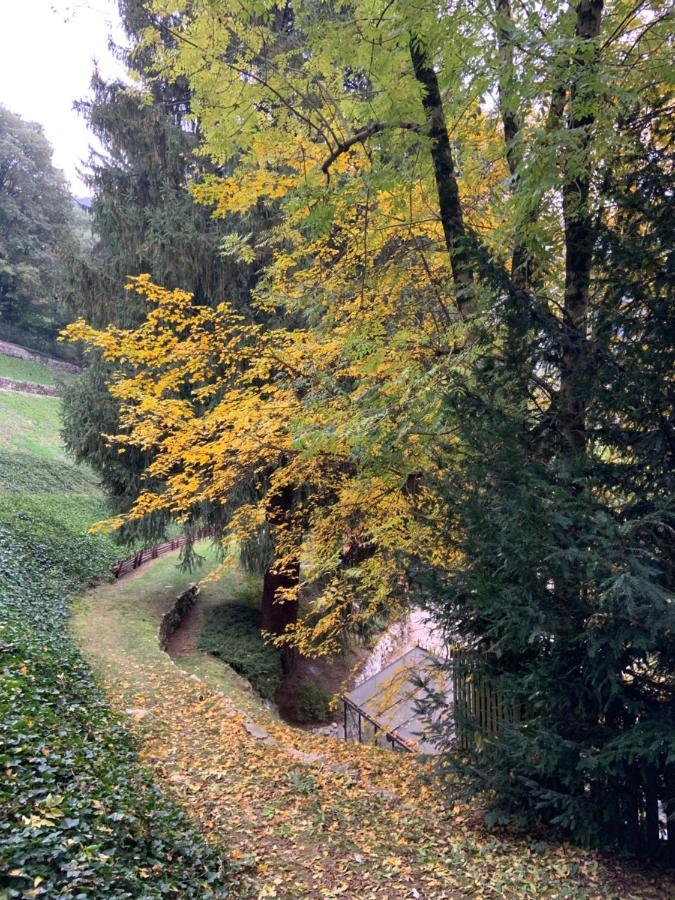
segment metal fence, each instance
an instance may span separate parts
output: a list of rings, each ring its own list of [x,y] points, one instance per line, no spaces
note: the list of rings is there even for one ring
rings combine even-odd
[[[475,746],[477,735],[490,737],[496,735],[502,725],[506,722],[510,723],[521,720],[521,711],[513,703],[506,701],[499,691],[481,675],[479,664],[480,659],[474,651],[454,647],[451,651],[454,706],[454,717],[458,749],[468,749]]]
[[[382,728],[382,726],[361,709],[343,696],[343,726],[345,740],[353,742],[364,743],[380,746],[387,749],[404,752],[415,752],[415,748],[410,746],[402,739]]]

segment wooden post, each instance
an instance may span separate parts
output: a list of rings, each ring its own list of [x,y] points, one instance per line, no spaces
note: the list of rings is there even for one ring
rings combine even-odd
[[[656,772],[652,769],[648,771],[645,780],[645,820],[646,842],[648,850],[651,855],[655,855],[658,851],[660,838],[659,833],[658,801]]]

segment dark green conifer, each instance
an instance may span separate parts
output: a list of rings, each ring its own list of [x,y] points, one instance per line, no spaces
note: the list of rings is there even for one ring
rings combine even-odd
[[[445,394],[447,418],[457,424],[459,440],[446,448],[448,465],[436,491],[446,499],[448,542],[459,540],[464,563],[458,574],[419,572],[418,586],[448,630],[476,652],[480,675],[503,701],[506,714],[496,735],[482,732],[474,717],[461,724],[473,734],[474,749],[463,762],[474,786],[487,789],[495,818],[549,822],[586,844],[620,844],[636,851],[657,853],[667,829],[671,848],[675,842],[675,611],[673,607],[674,462],[675,438],[672,414],[673,315],[672,150],[659,100],[621,116],[616,157],[605,160],[593,223],[591,277],[584,352],[587,363],[576,384],[584,411],[582,440],[570,439],[560,412],[559,379],[567,337],[565,322],[533,305],[518,330],[525,338],[530,397],[522,396],[522,355],[517,362],[503,342],[512,308],[506,302],[471,381],[454,384]],[[452,710],[445,708],[437,725],[438,735],[450,745],[455,725]]]
[[[211,162],[194,154],[199,142],[198,125],[190,116],[190,95],[185,81],[169,82],[150,69],[139,37],[149,22],[147,4],[139,0],[123,0],[119,8],[131,49],[120,54],[129,68],[137,74],[141,85],[132,87],[121,81],[107,82],[96,72],[92,79],[93,98],[77,105],[104,149],[91,155],[86,179],[93,193],[92,216],[95,242],[91,252],[80,256],[73,265],[71,303],[77,313],[99,327],[112,323],[128,328],[139,324],[147,311],[137,296],[124,289],[129,276],[149,272],[156,284],[192,291],[201,303],[217,303],[225,299],[247,305],[254,269],[221,252],[225,226],[192,198],[190,186],[213,168]],[[94,358],[82,378],[69,389],[64,399],[64,437],[75,458],[93,465],[117,509],[125,510],[138,493],[140,481],[149,459],[135,448],[121,456],[102,436],[119,432],[116,405],[105,387],[112,373],[102,361]],[[149,540],[160,535],[166,523],[152,519],[138,524],[137,534]]]

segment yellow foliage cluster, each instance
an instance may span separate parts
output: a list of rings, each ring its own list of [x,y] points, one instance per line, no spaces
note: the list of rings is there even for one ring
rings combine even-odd
[[[479,327],[492,327],[476,297],[470,322],[459,310],[443,226],[423,88],[410,61],[417,37],[440,85],[464,222],[492,262],[507,277],[518,230],[533,256],[553,316],[558,316],[561,285],[560,170],[555,153],[575,154],[564,129],[557,133],[552,77],[565,67],[546,42],[562,26],[554,13],[542,8],[539,28],[531,28],[531,51],[515,68],[504,44],[508,21],[487,22],[476,12],[397,2],[378,5],[366,0],[336,8],[297,3],[282,9],[267,4],[156,1],[152,6],[160,24],[145,35],[159,70],[188,81],[206,152],[222,169],[193,188],[195,198],[232,226],[231,248],[262,270],[249,316],[241,316],[228,302],[199,307],[185,291],[163,289],[141,274],[128,286],[148,300],[148,318],[137,330],[94,330],[81,321],[67,328],[67,339],[84,341],[120,369],[110,389],[122,405],[121,433],[109,436],[122,454],[130,444],[149,454],[146,485],[129,514],[111,525],[160,511],[188,523],[213,506],[228,511],[229,538],[250,538],[270,516],[269,499],[286,488],[294,491],[293,515],[272,523],[279,570],[300,558],[305,617],[285,635],[306,653],[333,650],[346,626],[406,603],[405,555],[450,567],[455,551],[440,541],[440,505],[427,485],[442,475],[444,452],[457,441],[441,410],[443,389],[472,371]],[[509,110],[518,112],[518,144],[506,147],[504,125]],[[513,177],[513,153],[518,157],[518,178]],[[358,548],[359,566],[347,564]]]
[[[121,433],[108,436],[122,454],[130,444],[150,453],[146,484],[129,514],[109,521],[110,528],[161,510],[185,524],[210,505],[233,509],[226,540],[252,537],[266,517],[269,494],[290,484],[299,494],[293,518],[274,529],[279,569],[302,552],[302,591],[312,585],[304,617],[279,640],[296,644],[306,654],[335,651],[345,628],[383,608],[390,612],[407,603],[405,579],[397,558],[407,548],[438,558],[447,552],[435,543],[432,500],[405,488],[416,473],[434,466],[428,455],[420,404],[432,418],[437,371],[436,354],[452,322],[440,296],[434,310],[433,295],[447,275],[445,258],[404,241],[385,266],[372,261],[386,251],[391,237],[386,227],[373,227],[364,251],[363,234],[345,199],[338,218],[344,222],[325,238],[275,255],[265,291],[288,309],[306,304],[308,296],[325,308],[316,328],[268,328],[245,320],[226,302],[214,307],[197,306],[188,292],[160,288],[145,274],[132,279],[128,286],[148,301],[147,319],[137,330],[94,330],[80,319],[65,330],[65,339],[84,342],[120,369],[110,389],[121,405]],[[402,199],[387,191],[373,202],[370,221],[384,225],[399,214]],[[340,566],[340,553],[352,541],[364,541],[376,549],[355,569]],[[241,484],[253,485],[255,499],[234,504],[233,498]],[[419,296],[409,292],[411,274],[422,288],[428,284],[424,315]],[[354,465],[354,458],[367,442],[374,465]],[[438,243],[437,226],[431,222],[417,239]],[[356,422],[356,411],[372,404],[373,423]]]
[[[277,640],[296,645],[305,655],[335,652],[345,631],[381,611],[394,615],[409,602],[404,557],[412,553],[433,563],[449,563],[453,550],[440,542],[437,503],[418,475],[433,476],[439,465],[437,427],[441,391],[449,364],[456,371],[471,365],[472,349],[448,353],[465,345],[467,323],[458,316],[430,156],[418,137],[401,130],[388,134],[380,148],[357,141],[325,167],[327,148],[313,124],[283,112],[265,113],[265,89],[222,65],[206,31],[199,34],[200,55],[208,57],[210,75],[196,85],[194,105],[208,137],[208,150],[215,159],[229,159],[233,147],[218,144],[224,130],[214,122],[218,74],[258,121],[239,132],[237,160],[227,175],[209,178],[193,188],[195,198],[232,223],[259,207],[270,208],[270,229],[250,235],[247,262],[262,252],[266,266],[254,299],[257,315],[244,319],[226,302],[208,307],[196,305],[187,292],[160,288],[145,274],[132,279],[128,287],[148,301],[148,316],[139,329],[95,331],[79,320],[66,330],[66,339],[84,341],[120,369],[110,389],[122,406],[120,434],[108,436],[122,454],[130,444],[149,454],[144,487],[128,515],[110,521],[111,528],[162,510],[182,524],[197,520],[206,508],[226,508],[230,526],[224,540],[252,538],[269,516],[269,497],[287,487],[294,489],[294,514],[273,526],[277,567],[280,572],[301,557],[301,584],[282,599],[302,598],[303,616]],[[476,116],[462,186],[469,216],[491,228],[495,214],[492,194],[503,194],[504,165],[493,118]],[[317,114],[331,133],[344,134],[343,114],[324,96]],[[192,64],[189,42],[164,60],[178,71]],[[238,35],[255,51],[256,29]],[[397,149],[391,165],[382,162],[388,147]],[[404,171],[394,164],[402,155],[410,160]],[[201,26],[210,20],[211,10],[201,9]],[[358,566],[347,562],[357,548]]]

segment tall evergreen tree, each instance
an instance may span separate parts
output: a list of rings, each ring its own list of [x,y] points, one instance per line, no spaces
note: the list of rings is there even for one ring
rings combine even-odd
[[[464,565],[451,573],[418,572],[417,582],[439,619],[477,653],[477,672],[515,714],[515,721],[502,721],[497,734],[485,733],[475,718],[460,723],[475,738],[475,748],[463,766],[495,800],[494,815],[550,822],[587,844],[618,843],[639,852],[657,853],[666,830],[671,849],[675,833],[675,633],[673,544],[675,437],[669,379],[674,355],[672,197],[673,148],[665,123],[666,102],[658,96],[624,111],[617,125],[622,151],[604,162],[595,214],[584,237],[589,252],[582,345],[573,350],[575,321],[542,316],[519,323],[536,403],[523,401],[521,370],[503,344],[486,339],[486,353],[469,384],[454,382],[445,394],[446,415],[457,424],[459,443],[446,447],[437,494],[446,498],[447,540],[458,541]],[[568,372],[574,386],[561,377],[555,402],[542,403],[545,383],[555,384],[555,372]],[[450,745],[456,727],[453,711],[447,710],[436,731]],[[507,304],[500,313],[503,325],[514,320]],[[573,266],[584,263],[574,247]],[[658,802],[669,821],[658,819]]]
[[[141,90],[119,82],[107,83],[96,73],[92,81],[94,97],[78,106],[104,147],[104,153],[91,155],[88,180],[94,195],[92,214],[97,239],[91,257],[83,258],[74,271],[73,301],[78,313],[97,325],[135,326],[142,321],[148,309],[136,294],[123,290],[130,274],[148,273],[163,286],[191,291],[197,304],[214,305],[226,299],[247,318],[277,321],[275,311],[254,309],[250,299],[259,273],[271,253],[260,238],[275,216],[275,203],[260,205],[225,222],[212,216],[210,209],[195,202],[190,187],[222,170],[208,157],[196,153],[200,140],[198,124],[190,111],[190,87],[184,76],[166,80],[154,60],[155,48],[146,49],[140,37],[151,21],[166,49],[175,41],[161,17],[152,16],[147,0],[120,0],[120,14],[132,48],[123,58],[141,81]],[[64,399],[65,444],[77,459],[90,463],[100,475],[117,512],[127,511],[141,490],[152,485],[146,476],[152,453],[130,446],[123,455],[103,437],[119,432],[118,406],[107,390],[113,370],[96,355],[84,376],[68,390]],[[276,603],[279,594],[298,581],[297,565],[290,574],[275,569],[272,532],[289,514],[296,494],[285,491],[271,499],[269,521],[241,545],[242,565],[263,576],[262,626],[276,634],[297,617],[297,603]],[[195,528],[208,527],[215,535],[224,529],[235,508],[260,493],[272,469],[245,474],[227,503],[203,504],[190,517]],[[139,537],[147,541],[156,539],[170,522],[170,516],[153,514],[120,529],[120,540]],[[258,247],[241,253],[235,227],[242,233],[256,232]]]
[[[77,313],[98,324],[133,325],[143,320],[146,310],[137,295],[124,289],[129,276],[147,271],[160,283],[191,290],[199,303],[217,303],[225,297],[246,306],[250,292],[253,268],[220,252],[225,232],[222,222],[213,219],[207,209],[195,203],[190,192],[191,183],[213,169],[212,164],[194,154],[199,142],[198,126],[190,115],[190,93],[185,79],[166,80],[148,67],[148,58],[141,45],[141,32],[148,23],[147,3],[142,0],[120,0],[120,14],[131,48],[120,55],[140,81],[140,88],[119,81],[107,82],[95,71],[92,81],[93,97],[77,106],[103,147],[103,153],[91,153],[86,180],[93,193],[92,215],[95,243],[90,253],[83,254],[72,264],[71,303]],[[77,459],[89,463],[97,471],[117,510],[124,510],[137,494],[149,457],[133,449],[122,457],[102,436],[118,431],[117,408],[106,387],[112,371],[97,357],[79,381],[69,388],[64,399],[64,434],[67,446]],[[135,533],[149,540],[159,536],[167,519],[152,517],[138,524]],[[124,529],[120,536],[127,539],[130,530]]]

